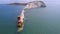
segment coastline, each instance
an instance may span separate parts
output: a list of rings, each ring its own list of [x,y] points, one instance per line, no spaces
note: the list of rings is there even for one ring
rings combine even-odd
[[[38,3],[40,5],[41,2],[41,7],[46,7],[46,4],[42,1],[31,1],[33,2],[23,3],[11,3],[6,5],[22,5],[26,6],[28,4],[32,4],[30,3],[35,4],[37,5]]]

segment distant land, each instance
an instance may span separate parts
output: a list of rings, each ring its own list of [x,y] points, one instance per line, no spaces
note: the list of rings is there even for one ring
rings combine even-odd
[[[42,3],[41,7],[46,7],[45,3],[42,1],[31,1],[33,2],[23,3],[11,3],[7,5],[26,5],[32,3],[32,4],[35,3],[37,4]]]
[[[7,4],[10,5],[27,5],[27,3],[9,3],[11,4]]]
[[[39,3],[37,4],[42,3],[41,6],[42,7],[46,7],[46,4],[42,1],[33,1],[31,2],[30,2],[27,4],[32,3],[37,3],[35,4]]]

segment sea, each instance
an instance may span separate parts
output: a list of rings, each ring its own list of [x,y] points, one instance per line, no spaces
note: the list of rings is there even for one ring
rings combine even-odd
[[[54,2],[50,1],[45,1],[46,5],[46,7],[44,8],[40,7],[42,8],[38,7],[40,8],[28,9],[26,9],[25,12],[24,24],[24,28],[21,32],[17,32],[17,16],[20,15],[20,14],[22,10],[25,6],[15,5],[10,5],[0,4],[0,34],[60,34],[60,4],[56,2],[52,1]]]

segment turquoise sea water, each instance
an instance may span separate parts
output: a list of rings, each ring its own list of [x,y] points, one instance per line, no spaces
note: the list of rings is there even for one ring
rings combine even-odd
[[[56,34],[60,34],[60,4],[59,3],[55,3],[50,1],[47,2],[46,0],[46,6],[48,7],[42,8],[37,8],[33,9],[25,10],[26,11],[25,14],[25,19],[24,23],[25,27],[24,25],[24,30],[18,33],[17,33],[17,29],[16,25],[17,21],[17,17],[21,12],[21,10],[25,7],[23,6],[18,6],[4,5],[0,5],[0,34]],[[17,11],[18,9],[18,13]]]
[[[9,5],[2,5],[1,3],[0,8],[0,34],[15,34],[16,30],[17,30],[16,26],[17,22],[17,17],[21,12],[23,8],[23,6],[19,6],[15,5],[17,6]]]

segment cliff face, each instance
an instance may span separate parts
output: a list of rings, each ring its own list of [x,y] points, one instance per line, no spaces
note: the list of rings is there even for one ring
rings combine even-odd
[[[46,7],[45,3],[42,1],[35,1],[27,3],[26,7],[24,7],[29,9],[30,8],[42,7]]]

